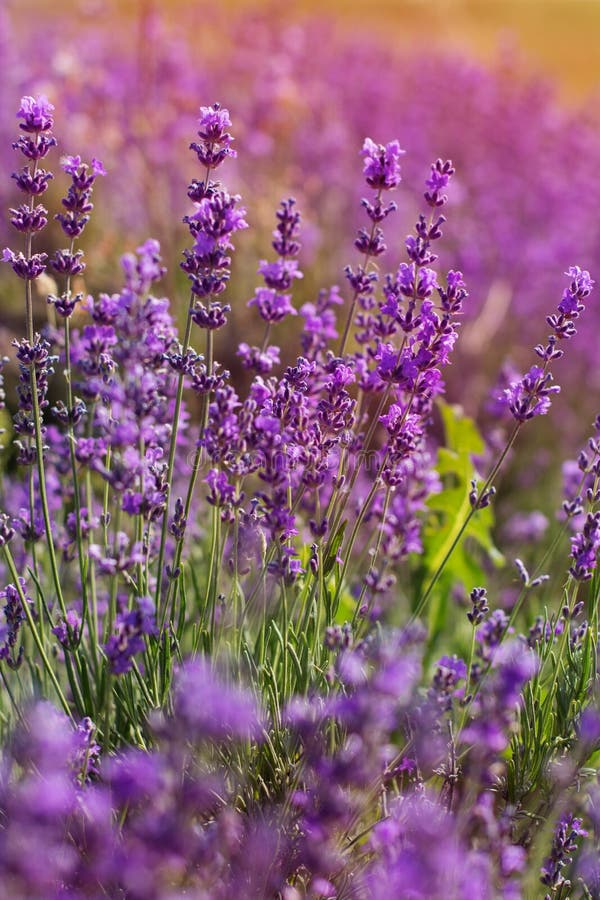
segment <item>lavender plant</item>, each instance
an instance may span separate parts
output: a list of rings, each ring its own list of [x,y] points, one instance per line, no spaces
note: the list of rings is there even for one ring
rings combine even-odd
[[[302,218],[294,198],[284,199],[275,213],[274,260],[260,259],[262,282],[247,304],[263,323],[262,343],[237,348],[248,380],[237,382],[216,358],[233,311],[223,300],[232,272],[233,236],[251,224],[253,214],[213,176],[235,156],[229,111],[217,104],[200,108],[197,138],[190,146],[201,169],[187,189],[192,208],[184,218],[194,245],[181,253],[190,291],[182,341],[165,297],[155,296],[165,272],[158,241],[149,239],[122,257],[123,284],[117,293],[85,296],[83,251],[75,246],[90,218],[92,187],[105,166],[67,155],[60,166],[71,181],[55,218],[69,247],[41,250],[50,213],[38,202],[50,183],[55,109],[45,97],[23,97],[17,116],[22,134],[13,146],[27,161],[14,177],[27,200],[10,213],[24,246],[2,254],[24,286],[25,338],[15,341],[18,377],[12,453],[3,479],[0,542],[4,558],[0,646],[2,737],[0,872],[10,896],[237,897],[517,897],[548,890],[550,896],[596,896],[598,715],[596,649],[598,634],[598,438],[582,454],[550,553],[563,554],[561,539],[572,526],[571,555],[564,549],[562,586],[516,559],[522,591],[507,611],[482,584],[488,560],[501,561],[492,539],[495,481],[522,428],[547,411],[556,391],[552,373],[594,286],[587,271],[572,266],[546,343],[534,348],[542,364],[509,381],[502,398],[515,426],[483,475],[472,460],[485,449],[473,422],[441,399],[468,292],[461,272],[437,266],[454,165],[438,158],[429,169],[417,222],[389,271],[386,229],[397,211],[402,151],[398,142],[363,142],[364,210],[344,291],[331,286],[297,310],[293,290],[301,276]],[[52,278],[47,324],[36,333],[32,297],[43,276]],[[289,316],[303,321],[299,355],[290,366],[280,362]],[[450,591],[461,579],[471,602],[461,611]],[[527,601],[537,595],[548,611],[533,620]],[[435,435],[437,410],[445,429],[445,447]]]
[[[547,312],[548,298],[561,292],[561,273],[576,259],[590,269],[598,253],[597,178],[599,147],[595,104],[586,99],[579,108],[567,107],[548,80],[531,74],[516,52],[505,49],[489,67],[439,47],[409,52],[366,33],[337,28],[327,17],[295,17],[292,10],[235,12],[185,3],[174,18],[151,2],[127,12],[128,28],[115,28],[112,18],[78,5],[76,16],[60,10],[38,10],[34,21],[15,3],[4,12],[0,28],[3,107],[0,134],[7,151],[11,138],[13,97],[45,90],[61,97],[63,113],[70,123],[73,142],[86,159],[100,154],[112,175],[102,186],[102,208],[111,228],[92,222],[86,243],[93,289],[118,289],[118,269],[114,264],[124,244],[134,249],[133,235],[154,234],[172,260],[185,236],[176,228],[187,177],[186,146],[196,98],[226,95],[245,149],[230,170],[234,189],[256,197],[252,235],[239,248],[236,265],[245,276],[233,280],[229,295],[238,308],[248,297],[247,283],[265,249],[274,206],[292,191],[305,215],[305,251],[312,264],[300,289],[303,302],[312,302],[315,287],[336,278],[347,254],[338,237],[340,221],[358,222],[359,210],[352,148],[367,134],[397,136],[406,150],[407,189],[396,194],[399,212],[386,228],[399,241],[416,213],[421,172],[438,153],[453,158],[459,173],[452,191],[454,227],[446,236],[444,253],[449,267],[463,272],[472,296],[465,310],[466,327],[456,351],[472,380],[469,396],[461,396],[461,381],[446,373],[453,392],[474,414],[509,346],[516,366],[523,364],[517,347],[539,339],[538,320]],[[581,330],[564,368],[563,381],[576,389],[583,377],[595,379],[595,326]],[[261,346],[263,326],[258,317],[240,312],[231,325],[231,354],[223,361],[233,369],[238,342]],[[590,392],[576,392],[561,408],[571,430],[583,433],[571,407],[586,407],[588,418],[597,413]],[[177,266],[169,266],[170,291],[174,291]],[[97,119],[113,124],[98,136]],[[5,181],[3,203],[9,203],[9,182]],[[593,307],[587,321],[596,322]]]

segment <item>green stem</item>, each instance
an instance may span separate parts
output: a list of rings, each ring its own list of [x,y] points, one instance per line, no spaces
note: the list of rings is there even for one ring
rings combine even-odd
[[[463,536],[470,522],[479,507],[474,504],[460,526],[449,548],[432,576],[428,586],[421,598],[410,619],[411,622],[418,618],[422,613],[430,596],[446,565]],[[486,480],[478,495],[480,497],[484,496],[491,486],[515,440],[523,422],[517,422],[509,439],[500,456]]]
[[[202,452],[201,441],[208,423],[209,405],[209,394],[204,394],[202,400],[202,406],[199,432],[192,464],[192,471],[188,485],[183,514],[187,524],[190,515],[196,484],[202,461]],[[159,631],[163,630],[170,604],[175,602],[176,584],[177,578],[170,579],[166,598],[159,622]],[[206,340],[206,369],[209,377],[213,370],[214,340],[212,331],[207,329]],[[173,572],[177,571],[180,566],[185,538],[185,529],[183,533],[177,540],[174,553]]]
[[[43,665],[54,688],[60,703],[65,713],[66,713],[72,721],[73,717],[69,705],[64,695],[53,668],[48,658],[31,612],[28,601],[24,593],[17,571],[14,559],[8,545],[5,545],[3,549],[9,570],[20,599],[22,607]]]
[[[47,495],[43,457],[43,440],[41,428],[41,416],[37,391],[37,382],[34,364],[31,368],[31,383],[36,452],[36,457],[38,476],[38,484],[46,535],[46,542],[54,586],[61,611],[65,619],[67,613],[61,585],[52,532]]]
[[[88,579],[87,564],[84,553],[81,519],[81,504],[79,478],[75,453],[75,446],[76,442],[71,417],[73,406],[71,357],[70,348],[70,321],[67,316],[64,321],[65,353],[65,374],[67,389],[68,430],[68,440],[71,471],[73,482],[75,517],[76,537],[82,596],[82,621],[87,622],[95,667],[97,659],[97,633],[94,635],[94,622],[90,620],[88,604]],[[67,279],[67,293],[70,293],[70,279]],[[88,508],[88,520],[91,515],[91,509]],[[73,240],[70,252],[73,253]],[[83,627],[80,635],[83,636]]]
[[[157,617],[160,613],[162,584],[162,577],[167,538],[169,514],[169,507],[173,476],[180,416],[183,399],[185,373],[180,372],[178,376],[175,403],[173,416],[166,478],[167,482],[165,502],[165,509],[163,517],[157,569],[157,580],[155,602]],[[192,323],[192,309],[195,295],[191,294],[188,309],[185,333],[182,348],[182,356],[186,354],[190,346]]]

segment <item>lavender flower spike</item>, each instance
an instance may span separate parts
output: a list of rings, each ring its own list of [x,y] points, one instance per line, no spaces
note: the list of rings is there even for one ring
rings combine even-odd
[[[367,183],[372,187],[378,190],[390,190],[396,187],[401,181],[399,157],[405,153],[400,147],[399,142],[395,140],[385,145],[378,145],[371,138],[366,138],[361,152],[364,157],[364,165],[363,170]]]
[[[577,333],[573,324],[585,308],[583,300],[587,298],[593,289],[594,283],[588,272],[577,267],[572,267],[565,273],[572,281],[565,290],[558,306],[558,314],[548,316],[546,320],[552,331],[545,345],[541,344],[535,347],[535,352],[543,362],[543,366],[535,365],[521,379],[513,381],[504,392],[510,411],[517,422],[522,423],[538,415],[547,414],[551,404],[551,395],[560,392],[560,387],[552,384],[553,376],[548,370],[549,364],[563,357],[563,350],[557,348],[560,341],[569,339]]]
[[[52,113],[55,107],[50,103],[45,95],[40,95],[36,98],[30,96],[26,96],[21,99],[21,105],[16,115],[17,118],[24,119],[19,128],[28,133],[36,133],[51,130],[53,123]]]

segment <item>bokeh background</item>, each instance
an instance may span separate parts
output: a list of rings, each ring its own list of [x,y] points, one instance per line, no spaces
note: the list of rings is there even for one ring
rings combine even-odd
[[[255,272],[260,258],[272,258],[270,236],[279,199],[294,195],[304,215],[302,263],[306,278],[296,287],[295,305],[314,299],[319,289],[338,283],[344,291],[343,265],[355,262],[353,236],[361,221],[361,146],[365,135],[382,142],[398,138],[406,153],[395,221],[386,226],[389,250],[381,271],[393,271],[403,258],[403,239],[414,223],[431,160],[450,157],[457,165],[440,264],[463,270],[471,295],[456,359],[448,378],[448,398],[465,406],[489,432],[494,425],[488,399],[503,372],[522,371],[533,363],[532,346],[545,337],[545,318],[559,302],[568,265],[585,266],[600,282],[600,3],[593,0],[341,0],[326,5],[310,0],[288,4],[223,0],[219,4],[181,0],[71,0],[58,5],[42,0],[1,0],[0,21],[0,203],[3,209],[18,201],[11,182],[16,111],[21,94],[45,92],[56,106],[56,130],[61,152],[103,159],[109,174],[96,188],[94,217],[86,233],[87,270],[79,288],[91,292],[116,290],[120,283],[119,256],[151,236],[160,239],[168,272],[163,286],[176,309],[185,309],[188,291],[177,261],[189,238],[181,221],[190,208],[185,185],[200,174],[190,149],[198,107],[218,100],[231,111],[238,158],[221,171],[229,189],[242,194],[251,228],[239,236],[228,298],[233,307],[231,327],[219,337],[218,356],[242,379],[234,349],[240,340],[260,340],[256,319],[246,305],[260,279]],[[593,298],[578,335],[556,372],[563,389],[554,417],[538,425],[513,481],[535,483],[547,465],[555,475],[543,484],[558,483],[559,456],[575,452],[600,408],[600,302]],[[5,353],[23,318],[20,290],[7,265],[0,270],[0,347]],[[47,197],[54,210],[66,185],[58,174]],[[20,248],[5,219],[0,226],[1,244]],[[280,344],[292,359],[296,321]],[[59,228],[46,230],[49,250],[60,244]],[[47,314],[43,295],[36,309],[40,325]],[[58,169],[59,151],[48,163]]]

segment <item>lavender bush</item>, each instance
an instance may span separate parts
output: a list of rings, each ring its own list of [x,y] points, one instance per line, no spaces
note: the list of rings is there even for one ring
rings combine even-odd
[[[235,247],[251,235],[252,208],[219,179],[245,143],[236,139],[229,111],[216,103],[201,108],[192,152],[198,170],[180,204],[190,238],[179,265],[189,294],[182,338],[159,286],[166,273],[158,240],[149,239],[121,258],[122,285],[112,293],[79,291],[86,262],[80,242],[93,210],[92,197],[99,178],[111,180],[110,166],[57,152],[52,105],[45,96],[23,96],[19,110],[14,181],[22,199],[9,210],[14,236],[2,257],[25,301],[25,335],[15,340],[16,404],[6,426],[0,531],[3,582],[0,656],[2,741],[0,867],[4,889],[13,897],[258,898],[598,896],[598,756],[600,741],[597,682],[600,419],[586,448],[572,464],[560,520],[545,555],[488,576],[505,562],[492,537],[496,478],[522,432],[548,411],[559,388],[554,380],[595,284],[587,271],[569,264],[556,310],[548,314],[525,374],[512,374],[495,400],[512,424],[495,456],[464,411],[443,401],[444,378],[469,300],[462,272],[438,265],[455,166],[439,158],[426,171],[420,211],[399,258],[386,247],[401,190],[401,143],[363,140],[363,215],[343,288],[327,287],[298,304],[303,227],[298,201],[288,195],[274,211],[271,246],[261,250],[257,283],[246,291],[247,306],[259,325],[235,350],[247,380],[234,380],[217,358],[215,340],[237,314],[226,301]],[[302,324],[298,353],[289,365],[281,361],[290,316]],[[35,290],[47,295],[47,321],[39,332],[34,311]],[[521,590],[501,606],[493,593],[516,580]],[[60,198],[53,217],[46,204],[51,182]]]
[[[193,171],[186,150],[198,97],[226,96],[245,150],[228,170],[233,189],[253,198],[252,233],[238,248],[229,301],[242,307],[257,258],[264,255],[274,207],[282,196],[294,195],[305,216],[304,253],[312,266],[296,289],[306,303],[323,283],[336,282],[347,255],[339,237],[339,221],[351,220],[358,228],[360,189],[355,180],[353,150],[369,134],[398,139],[405,150],[406,188],[396,196],[399,212],[386,226],[390,239],[400,242],[420,209],[418,186],[431,160],[440,154],[453,159],[458,171],[450,190],[455,228],[447,234],[443,252],[446,267],[462,271],[471,293],[457,355],[472,381],[467,397],[451,371],[447,376],[450,392],[473,413],[481,410],[491,384],[509,352],[517,369],[525,364],[520,348],[539,339],[539,321],[547,312],[549,297],[561,293],[561,275],[574,261],[591,270],[600,250],[597,175],[600,158],[596,104],[587,101],[579,111],[563,108],[550,84],[523,72],[519,56],[507,50],[488,68],[448,53],[401,53],[366,33],[347,33],[325,18],[293,19],[273,9],[267,14],[219,12],[216,5],[182,4],[176,17],[161,14],[158,4],[144,2],[122,30],[114,27],[107,7],[74,4],[76,11],[38,11],[34,20],[14,8],[0,20],[1,144],[9,153],[14,97],[42,91],[59,98],[73,144],[86,159],[100,155],[112,176],[102,184],[102,216],[84,239],[92,266],[85,276],[91,290],[118,290],[117,266],[107,264],[151,234],[159,240],[167,258],[174,259],[184,238],[175,225],[181,218],[180,198]],[[598,386],[595,340],[598,325],[594,307],[563,369],[562,380],[572,388],[585,378],[590,391],[573,390],[561,409],[567,434],[582,438],[582,423],[596,414],[593,392]],[[255,316],[238,314],[230,324],[233,345],[261,343]],[[183,291],[176,267],[170,266],[166,284],[174,297]],[[241,366],[224,340],[220,353],[235,375]],[[16,203],[5,178],[0,197],[6,204]],[[288,335],[298,334],[296,322],[285,326]],[[43,299],[33,302],[41,321]],[[572,408],[583,409],[584,417],[574,417]]]

